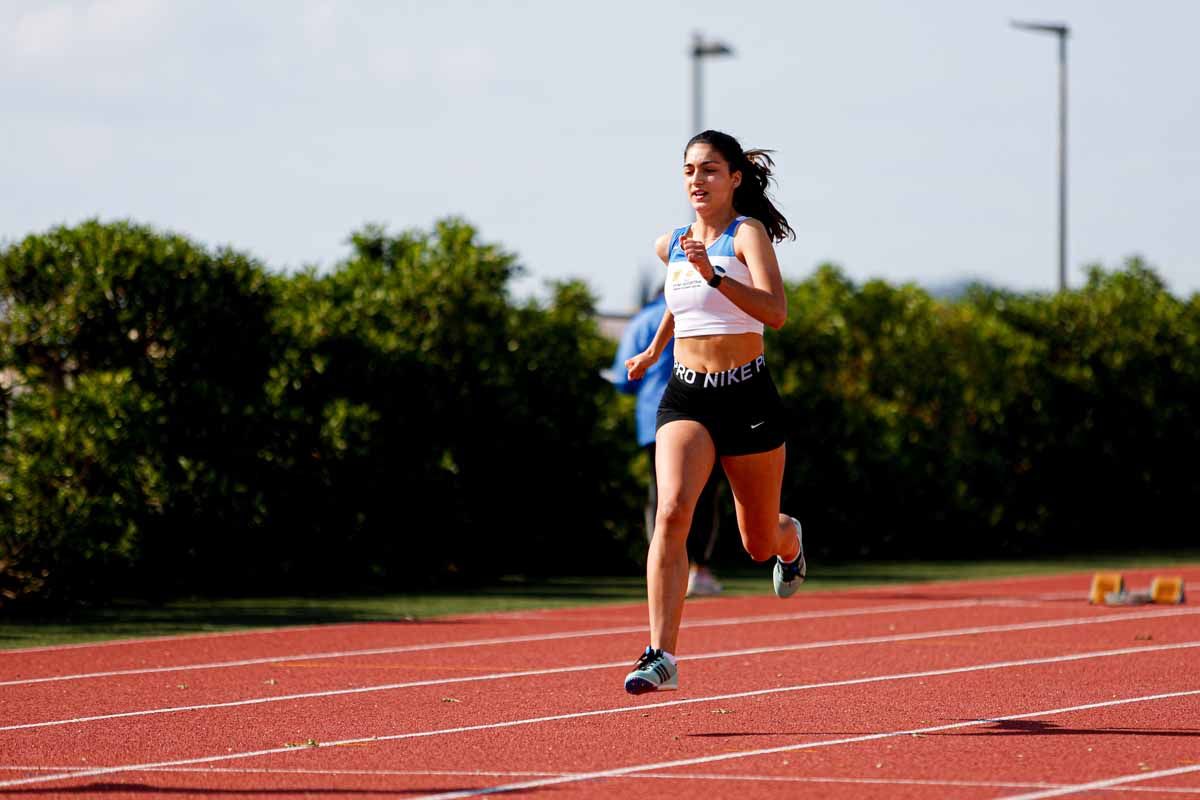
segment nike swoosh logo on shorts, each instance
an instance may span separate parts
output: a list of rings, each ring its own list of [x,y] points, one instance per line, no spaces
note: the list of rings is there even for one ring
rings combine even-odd
[[[749,427],[753,430],[756,429],[762,425],[766,423],[763,421],[756,424],[753,424]]]

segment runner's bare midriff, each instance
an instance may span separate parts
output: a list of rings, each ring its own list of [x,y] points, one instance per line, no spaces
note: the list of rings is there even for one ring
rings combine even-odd
[[[736,334],[716,334],[676,338],[674,349],[674,357],[676,361],[697,372],[704,373],[722,372],[755,360],[763,351],[763,337],[757,333],[738,333]]]

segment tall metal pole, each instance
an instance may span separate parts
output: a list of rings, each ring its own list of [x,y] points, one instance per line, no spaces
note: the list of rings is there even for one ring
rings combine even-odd
[[[694,32],[692,46],[690,52],[692,60],[692,134],[699,133],[703,128],[702,100],[703,99],[702,59],[706,56],[733,55],[733,50],[724,43],[713,41],[705,42],[700,32]]]
[[[1070,31],[1068,25],[1056,23],[1034,23],[1013,21],[1012,25],[1016,28],[1039,33],[1050,33],[1058,36],[1059,81],[1058,169],[1059,177],[1058,240],[1058,274],[1059,291],[1064,291],[1067,287],[1067,101],[1068,94],[1067,83],[1067,41]]]
[[[1058,133],[1059,181],[1059,291],[1065,291],[1067,287],[1067,245],[1066,241],[1067,229],[1067,94],[1068,90],[1067,73],[1067,31],[1065,27],[1058,32],[1059,56],[1059,129]]]
[[[696,32],[693,36],[692,59],[692,90],[693,88],[691,131],[693,135],[702,131],[702,100],[703,96],[702,81],[702,71],[703,43],[700,33]]]

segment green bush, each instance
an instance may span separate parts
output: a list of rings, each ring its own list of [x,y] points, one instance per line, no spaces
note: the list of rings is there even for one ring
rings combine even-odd
[[[1113,274],[1094,267],[1085,289],[1055,296],[1021,295],[976,287],[964,303],[937,302],[916,287],[870,282],[858,288],[830,265],[790,290],[791,322],[767,345],[793,419],[785,502],[813,521],[813,545],[831,556],[963,557],[1179,544],[1188,508],[1200,487],[1200,472],[1185,468],[1187,454],[1200,446],[1196,415],[1200,378],[1196,300],[1185,303],[1169,294],[1154,273],[1136,258]]]
[[[597,332],[592,297],[578,281],[551,285],[545,302],[516,302],[508,295],[518,261],[458,219],[394,235],[374,225],[352,235],[350,257],[327,272],[269,273],[253,259],[132,224],[87,222],[0,247],[0,601],[87,599],[122,593],[389,590],[508,574],[636,571],[641,552],[642,461],[634,440],[632,403],[599,377],[615,347]],[[1178,300],[1143,262],[1134,258],[1118,271],[1093,270],[1083,289],[1052,296],[974,288],[961,302],[940,302],[913,286],[856,285],[831,265],[789,288],[790,323],[768,337],[768,356],[792,421],[783,507],[806,520],[806,542],[820,558],[989,556],[1179,545],[1200,486],[1191,458],[1200,445],[1200,297]]]
[[[636,492],[625,468],[634,450],[627,407],[599,376],[612,351],[596,330],[592,299],[578,282],[554,286],[549,303],[512,303],[507,286],[518,270],[514,256],[477,240],[474,229],[459,220],[445,220],[431,230],[390,235],[374,226],[352,235],[353,256],[327,274],[269,275],[254,261],[230,251],[210,252],[185,239],[131,224],[90,222],[28,238],[0,252],[0,299],[5,411],[0,466],[5,488],[0,509],[0,572],[7,595],[76,598],[102,595],[119,585],[124,592],[213,592],[402,587],[452,577],[461,580],[561,569],[563,553],[588,552],[571,571],[613,571],[629,563],[625,518],[636,518]]]
[[[1080,548],[1098,541],[1113,547],[1132,540],[1141,545],[1186,544],[1187,518],[1200,486],[1200,473],[1187,465],[1200,442],[1197,410],[1200,397],[1200,328],[1191,309],[1197,298],[1186,303],[1173,296],[1141,259],[1133,258],[1120,271],[1108,272],[1093,266],[1084,289],[1050,298],[1008,298],[980,292],[973,302],[1007,323],[1044,343],[1046,356],[1030,367],[1039,388],[1036,423],[1040,439],[1029,447],[1036,456],[1041,502],[1045,505],[1043,533],[1058,548]]]
[[[612,512],[628,504],[627,463],[632,439],[609,412],[611,388],[598,377],[612,350],[596,330],[591,299],[578,283],[558,286],[549,305],[511,303],[507,286],[518,270],[514,256],[476,241],[475,230],[459,220],[445,220],[428,233],[410,231],[394,237],[374,226],[353,235],[354,256],[325,277],[310,272],[282,280],[279,326],[290,346],[273,372],[270,393],[275,402],[278,463],[292,488],[285,526],[328,566],[385,585],[409,585],[455,575],[466,578],[561,569],[562,542],[594,552],[594,558],[572,569],[595,570],[624,563],[623,531]]]
[[[265,508],[255,487],[266,375],[274,358],[269,313],[274,303],[269,277],[257,263],[228,249],[211,252],[182,237],[123,222],[104,224],[93,221],[27,238],[0,251],[0,351],[16,386],[0,461],[6,482],[0,526],[0,557],[6,575],[29,575],[16,581],[58,595],[87,595],[103,578],[93,566],[98,559],[138,565],[135,582],[175,589],[188,587],[190,576],[237,562],[237,552],[253,545],[245,535],[262,527]]]
[[[147,420],[158,415],[155,400],[139,391],[126,372],[94,372],[79,376],[69,389],[57,392],[33,391],[20,394],[13,405],[11,434],[2,453],[0,471],[5,477],[0,504],[0,592],[7,601],[24,599],[27,595],[41,593],[49,600],[109,591],[128,578],[137,561],[141,537],[163,512],[163,467],[149,444]]]

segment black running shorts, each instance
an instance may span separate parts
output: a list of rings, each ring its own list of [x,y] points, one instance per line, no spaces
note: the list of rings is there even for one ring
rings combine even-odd
[[[656,430],[670,422],[678,420],[694,420],[705,426],[714,442],[718,456],[744,455],[771,451],[783,444],[786,438],[785,417],[779,395],[767,369],[764,356],[760,356],[752,362],[719,373],[699,373],[676,362],[657,412]]]

